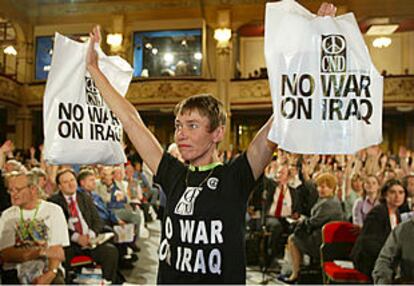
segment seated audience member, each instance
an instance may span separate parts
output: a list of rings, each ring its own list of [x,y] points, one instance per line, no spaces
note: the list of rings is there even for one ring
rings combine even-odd
[[[401,214],[404,213],[414,212],[414,174],[411,174],[406,176],[402,178],[402,183],[404,187],[407,191],[407,195],[406,202],[401,206],[399,210]]]
[[[94,238],[102,231],[103,223],[99,216],[98,212],[91,198],[83,192],[77,192],[77,187],[76,174],[70,169],[62,169],[57,173],[56,182],[59,192],[52,196],[49,200],[61,206],[68,222],[69,233],[71,241],[71,245],[65,248],[66,262],[66,269],[70,270],[70,262],[73,257],[77,255],[87,255],[92,257],[102,268],[103,274],[103,278],[114,283],[118,282],[117,281],[118,252],[115,246],[108,242],[101,244],[92,249],[91,240]]]
[[[22,163],[14,159],[9,159],[11,160],[7,160],[4,165],[4,169],[5,173],[11,172],[14,171],[27,171],[26,169],[22,164]]]
[[[362,196],[355,201],[353,209],[353,216],[352,214],[353,224],[362,227],[366,218],[368,213],[370,212],[373,207],[379,204],[378,198],[379,196],[379,181],[377,177],[373,175],[369,175],[365,180],[363,187],[363,191]]]
[[[18,161],[14,159],[10,159],[14,157],[13,156],[14,145],[11,140],[7,140],[0,148],[0,166],[1,172],[2,178],[1,176],[2,183],[0,183],[0,188],[2,184],[3,186],[0,190],[0,213],[7,208],[11,206],[11,201],[10,196],[6,190],[8,186],[4,187],[4,177],[7,173],[14,171],[18,171],[27,172],[26,168]]]
[[[355,174],[351,177],[346,174],[346,178],[345,195],[344,201],[345,219],[348,221],[352,221],[352,217],[353,207],[355,203],[355,201],[361,197],[363,193],[363,180],[359,174]]]
[[[142,181],[143,189],[143,195],[145,199],[148,203],[154,207],[156,207],[159,194],[157,189],[152,186],[153,182],[152,181],[152,176],[153,176],[147,165],[141,162],[135,162],[135,167],[134,165],[135,170],[134,177],[140,181],[141,183]]]
[[[115,225],[123,225],[126,223],[118,218],[107,206],[99,195],[95,193],[96,185],[96,179],[95,172],[91,169],[86,168],[81,170],[78,176],[78,182],[80,186],[80,191],[85,193],[91,197],[99,214],[100,217],[105,224],[105,230],[109,231],[114,232],[112,227]],[[132,268],[133,266],[124,258],[127,252],[127,245],[117,243],[114,245],[118,248],[120,267],[128,267]],[[137,260],[137,256],[134,253],[134,261]]]
[[[134,169],[132,165],[128,164],[125,168],[125,179],[127,183],[127,190],[128,200],[134,208],[138,208],[142,210],[145,218],[145,222],[151,221],[152,219],[150,212],[153,211],[152,207],[144,196],[143,193],[148,191],[149,187],[146,180],[138,179],[134,177]]]
[[[402,223],[393,229],[386,241],[376,261],[374,269],[372,273],[373,279],[375,284],[414,284],[414,250],[412,240],[414,237],[414,218],[411,219]],[[400,269],[399,273],[396,269]]]
[[[295,197],[295,189],[288,186],[289,173],[289,169],[287,165],[282,165],[277,172],[276,182],[273,180],[267,178],[263,178],[264,190],[266,190],[266,203],[265,207],[266,225],[271,233],[270,241],[271,255],[272,259],[276,257],[278,249],[277,247],[278,243],[281,238],[283,233],[289,232],[289,224],[286,220],[286,218],[291,216],[293,212],[293,208]]]
[[[38,178],[38,181],[39,195],[41,198],[46,200],[47,199],[49,195],[47,194],[45,189],[47,182],[47,176],[46,172],[42,169],[37,167],[33,168],[30,170],[35,173]]]
[[[130,164],[128,164],[125,168],[125,179],[128,183],[127,193],[128,197],[131,201],[135,201],[141,203],[143,203],[143,192],[142,190],[143,186],[142,181],[141,181],[134,177],[134,167]]]
[[[90,169],[82,169],[78,175],[78,182],[80,186],[80,190],[83,191],[91,197],[93,201],[101,219],[106,225],[111,226],[115,224],[124,224],[124,222],[116,217],[117,216],[108,209],[106,204],[100,196],[95,192],[96,186],[96,177],[94,171]]]
[[[97,183],[96,189],[96,193],[101,197],[106,204],[108,204],[110,200],[111,186],[112,188],[113,180],[112,167],[103,167],[101,170],[100,174],[100,178]]]
[[[121,166],[114,166],[112,170],[113,178],[113,182],[122,193],[127,194],[128,190],[128,183],[125,179],[124,181],[124,168]]]
[[[61,269],[61,263],[65,258],[63,247],[69,246],[69,237],[68,237],[66,220],[61,208],[55,204],[41,200],[38,193],[38,178],[34,172],[13,171],[9,174],[8,181],[8,192],[10,193],[13,206],[5,210],[0,219],[0,255],[3,263],[2,283],[7,284],[60,284],[64,283],[63,273]]]
[[[387,181],[381,189],[380,204],[374,207],[368,214],[364,223],[361,233],[358,237],[352,250],[351,255],[356,269],[371,277],[371,275],[374,265],[379,253],[392,229],[394,229],[401,220],[398,209],[404,202],[406,194],[406,191],[399,180],[392,179]]]
[[[302,260],[303,254],[307,254],[316,260],[320,260],[320,246],[322,242],[322,226],[330,221],[343,220],[344,216],[342,210],[340,202],[335,195],[335,190],[337,187],[336,177],[329,173],[321,173],[316,179],[317,190],[319,198],[311,210],[311,216],[306,218],[297,225],[293,233],[289,238],[287,248],[292,259],[292,272],[289,278],[281,278],[286,282],[293,282],[298,279],[300,272],[300,267]]]
[[[115,214],[117,218],[127,223],[131,223],[135,225],[135,240],[137,240],[140,236],[141,215],[138,208],[135,212],[129,204],[128,198],[127,194],[120,190],[114,182],[112,168],[110,167],[105,167],[103,171],[103,178],[101,178],[101,183],[98,194],[105,197],[103,200],[107,202],[107,206],[110,211]],[[135,251],[138,248],[133,245],[131,245]]]

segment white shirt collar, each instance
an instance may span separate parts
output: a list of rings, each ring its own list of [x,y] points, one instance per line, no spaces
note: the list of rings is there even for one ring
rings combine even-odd
[[[70,202],[71,199],[76,202],[76,192],[72,195],[67,195],[63,194],[67,202],[67,203],[71,203]]]

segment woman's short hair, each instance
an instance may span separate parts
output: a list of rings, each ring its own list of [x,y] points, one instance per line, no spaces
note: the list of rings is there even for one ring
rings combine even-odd
[[[199,115],[205,116],[209,119],[210,127],[209,129],[211,133],[218,127],[226,124],[226,118],[227,116],[222,103],[217,99],[213,96],[209,94],[201,94],[192,96],[183,100],[176,105],[174,112],[175,116],[185,114],[183,113],[190,112],[196,110],[201,114]]]
[[[332,174],[328,172],[324,172],[326,173],[322,173],[317,176],[315,181],[317,186],[319,186],[323,184],[324,183],[330,188],[334,190],[336,189],[337,185],[337,178]]]

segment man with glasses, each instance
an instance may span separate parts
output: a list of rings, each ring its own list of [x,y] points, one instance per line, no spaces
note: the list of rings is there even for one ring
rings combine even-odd
[[[69,245],[69,238],[66,230],[67,226],[65,217],[61,208],[55,204],[39,199],[38,190],[38,177],[32,172],[19,172],[13,171],[7,175],[8,191],[11,197],[12,206],[4,211],[0,219],[0,256],[4,263],[3,268],[2,283],[7,284],[52,284],[63,283],[63,273],[61,269],[61,263],[65,258],[63,248]]]

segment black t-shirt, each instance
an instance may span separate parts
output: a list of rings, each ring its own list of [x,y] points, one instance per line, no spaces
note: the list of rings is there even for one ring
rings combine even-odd
[[[236,283],[245,284],[245,244],[244,239],[246,206],[250,190],[254,188],[254,177],[245,153],[228,164],[220,165],[211,170],[203,171],[190,171],[188,167],[167,153],[164,153],[154,180],[162,186],[167,198],[167,202],[163,220],[161,240],[159,252],[158,284],[181,284],[185,283],[196,284]]]

